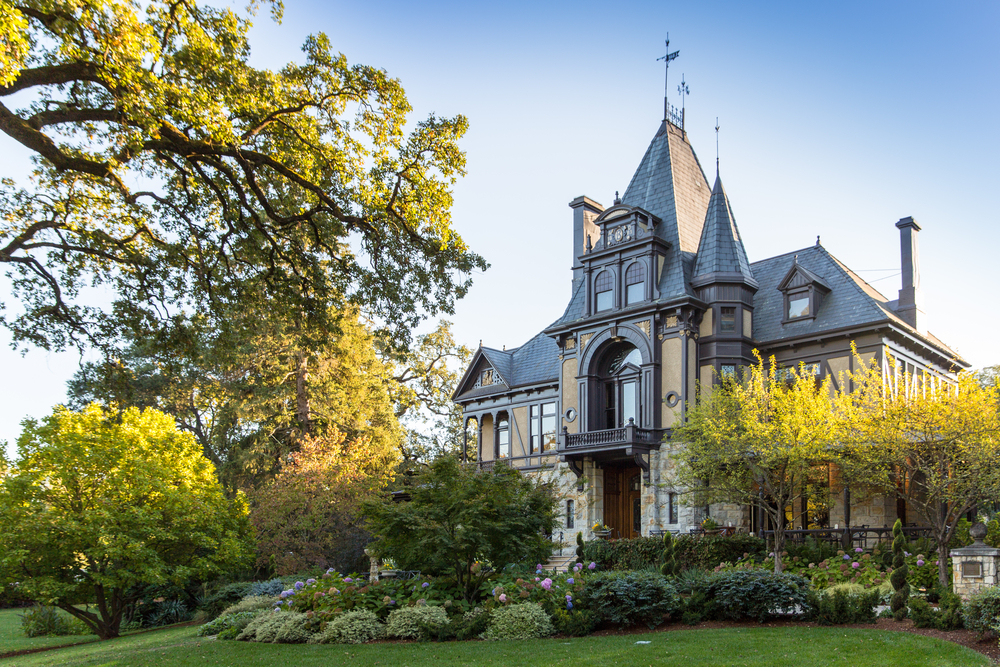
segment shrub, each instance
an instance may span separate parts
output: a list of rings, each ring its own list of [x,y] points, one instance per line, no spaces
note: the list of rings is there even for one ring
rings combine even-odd
[[[662,622],[664,614],[674,614],[681,608],[680,599],[676,591],[661,574],[652,572],[602,572],[589,577],[580,599],[582,608],[589,609],[619,626],[630,626],[642,622],[653,628]]]
[[[799,545],[786,542],[785,551],[788,554],[786,562],[790,562],[796,559],[806,564],[811,563],[817,564],[825,560],[832,559],[837,555],[840,549],[840,545],[823,540],[818,540],[811,536],[807,536],[803,544]]]
[[[661,574],[668,577],[676,577],[680,570],[680,566],[675,557],[674,552],[673,535],[669,532],[663,533],[663,549],[661,553],[661,560],[662,562],[660,570]]]
[[[180,600],[165,600],[161,602],[156,602],[143,613],[144,623],[145,627],[155,627],[187,621],[192,617],[192,613],[188,609],[186,604]]]
[[[284,582],[280,579],[277,578],[266,581],[260,582],[251,582],[244,592],[244,596],[249,597],[276,597],[285,589]]]
[[[961,598],[957,594],[947,591],[941,594],[939,608],[941,612],[938,624],[939,629],[947,631],[957,630],[964,628],[963,607]]]
[[[968,629],[976,632],[981,636],[991,634],[1000,634],[997,629],[1000,624],[1000,587],[993,587],[982,589],[973,594],[965,605],[963,611],[964,626]]]
[[[718,606],[714,599],[709,597],[707,590],[700,588],[696,590],[685,600],[681,617],[682,622],[689,625],[695,625],[706,620],[710,620],[718,615]]]
[[[809,581],[800,576],[786,572],[778,573],[762,570],[732,570],[718,573],[708,580],[706,593],[718,606],[718,613],[721,618],[732,620],[745,620],[752,619],[763,623],[772,615],[780,613],[792,613],[809,608]]]
[[[222,633],[227,632],[225,638],[235,638],[254,618],[260,614],[273,613],[259,610],[247,610],[224,614],[213,620],[200,626],[197,632],[198,636],[211,636],[218,635],[222,638]]]
[[[310,643],[362,644],[379,639],[385,636],[385,627],[373,612],[365,610],[344,613],[329,622],[324,630],[310,639]]]
[[[834,625],[856,623],[875,623],[877,615],[874,608],[880,603],[880,594],[876,591],[867,591],[860,587],[861,591],[851,592],[839,587],[838,589],[820,593],[811,590],[809,594],[809,603],[806,609],[805,619],[817,622],[822,625]]]
[[[219,617],[249,611],[253,611],[272,608],[277,596],[249,596],[223,610]]]
[[[213,618],[218,616],[227,608],[237,603],[247,595],[249,584],[246,582],[237,582],[222,586],[217,591],[203,599],[199,605],[199,609]],[[275,595],[281,592],[280,590]]]
[[[461,641],[475,638],[484,634],[489,624],[490,613],[485,608],[477,607],[470,611],[452,618],[449,623],[437,626],[424,626],[428,638],[434,641],[446,641],[454,639]]]
[[[45,636],[62,636],[91,634],[91,630],[81,621],[62,612],[51,606],[38,605],[30,608],[20,615],[21,621],[21,630],[26,637],[31,638]]]
[[[236,637],[237,640],[276,643],[305,643],[312,637],[308,629],[309,619],[306,614],[295,612],[288,612],[275,611],[257,614]]]
[[[529,602],[500,608],[492,613],[484,638],[491,640],[533,639],[552,635],[555,631],[552,621],[539,604]]]
[[[388,636],[409,639],[427,640],[432,632],[436,634],[439,627],[450,623],[445,608],[434,606],[415,606],[403,608],[390,612],[387,619],[386,632]]]
[[[691,594],[704,585],[713,573],[707,570],[695,569],[689,569],[680,572],[671,582],[679,594]]]
[[[553,625],[558,633],[570,636],[586,636],[593,632],[599,619],[598,615],[591,610],[581,609],[566,610],[561,608],[556,608],[551,615]]]

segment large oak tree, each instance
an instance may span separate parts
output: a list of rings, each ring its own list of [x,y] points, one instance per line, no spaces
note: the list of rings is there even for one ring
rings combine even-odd
[[[343,296],[361,306],[365,315],[403,335],[426,314],[447,311],[468,288],[468,272],[487,267],[453,230],[450,213],[452,182],[464,173],[465,157],[456,143],[468,127],[465,117],[429,117],[404,134],[409,105],[399,81],[373,66],[352,65],[319,33],[304,42],[304,62],[273,71],[249,65],[248,19],[227,8],[205,7],[186,0],[138,3],[115,0],[0,0],[0,132],[35,155],[36,167],[30,183],[0,185],[0,258],[23,310],[2,315],[16,342],[54,348],[92,342],[112,347],[122,326],[143,332],[172,326],[187,314],[221,308],[263,295],[271,309],[318,320]],[[110,294],[110,304],[100,308],[79,291],[94,283]]]

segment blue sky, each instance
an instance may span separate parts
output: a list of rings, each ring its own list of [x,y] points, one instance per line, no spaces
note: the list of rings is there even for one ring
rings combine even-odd
[[[273,68],[300,57],[300,45],[308,34],[323,30],[350,61],[379,66],[401,80],[414,107],[414,121],[429,114],[469,116],[471,128],[463,144],[468,156],[468,175],[455,187],[454,223],[467,242],[492,263],[452,318],[457,336],[468,345],[518,346],[560,315],[570,294],[571,200],[582,193],[608,206],[617,191],[624,191],[663,115],[663,40],[669,30],[672,50],[681,50],[670,71],[671,102],[680,104],[675,89],[683,75],[688,84],[687,131],[708,177],[714,172],[716,116],[720,124],[721,173],[751,261],[809,246],[819,233],[826,248],[892,299],[899,289],[897,219],[913,215],[921,225],[921,271],[928,328],[978,367],[1000,363],[1000,315],[990,299],[1000,287],[996,269],[1000,219],[994,199],[1000,151],[1000,2],[735,2],[550,3],[368,2],[288,2],[281,26],[260,15],[251,37],[255,65]],[[15,440],[22,417],[43,415],[64,398],[64,384],[78,362],[77,355],[32,351],[24,358],[3,347],[0,358],[6,381],[0,389],[0,440]],[[24,152],[0,135],[0,176],[21,176]]]

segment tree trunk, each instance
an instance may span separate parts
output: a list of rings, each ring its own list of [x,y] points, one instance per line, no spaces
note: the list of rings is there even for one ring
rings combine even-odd
[[[949,575],[948,568],[948,557],[949,549],[946,541],[939,541],[938,546],[938,572],[939,586],[942,591],[947,590],[951,590],[948,579]]]
[[[310,409],[308,393],[308,374],[306,354],[302,351],[298,351],[295,356],[296,364],[296,371],[295,375],[296,387],[297,417],[301,431],[303,435],[310,435],[311,431],[310,420]]]
[[[777,574],[783,572],[783,567],[782,552],[784,548],[785,537],[784,532],[784,516],[779,517],[772,515],[774,522],[774,570]]]

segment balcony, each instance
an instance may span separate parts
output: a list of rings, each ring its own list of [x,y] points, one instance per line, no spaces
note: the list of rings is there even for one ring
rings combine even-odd
[[[625,427],[571,434],[565,429],[560,440],[558,452],[560,456],[560,461],[566,462],[579,478],[583,472],[583,459],[589,457],[598,461],[618,461],[631,459],[642,469],[645,479],[649,483],[649,454],[651,450],[658,449],[663,437],[664,431],[660,429],[643,429],[636,426],[631,418]]]

